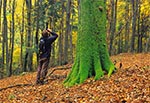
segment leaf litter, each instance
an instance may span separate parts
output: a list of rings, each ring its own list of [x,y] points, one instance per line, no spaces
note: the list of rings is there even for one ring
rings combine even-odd
[[[124,53],[119,55],[113,56],[111,58],[113,62],[114,62],[117,69],[115,73],[109,78],[107,78],[107,74],[99,80],[95,81],[94,82],[94,77],[88,79],[82,84],[76,85],[72,87],[68,88],[64,87],[63,84],[62,84],[66,76],[69,72],[70,71],[72,65],[70,64],[63,66],[63,68],[66,67],[70,68],[70,69],[58,69],[57,71],[57,68],[62,68],[61,66],[59,67],[51,68],[48,72],[52,74],[48,76],[48,83],[43,85],[34,85],[36,76],[36,72],[32,73],[25,73],[24,75],[20,76],[14,76],[6,78],[0,80],[0,103],[4,103],[2,102],[9,103],[84,103],[119,103],[146,103],[150,102],[150,53],[132,54],[126,53]],[[52,69],[56,69],[56,70],[51,72]]]

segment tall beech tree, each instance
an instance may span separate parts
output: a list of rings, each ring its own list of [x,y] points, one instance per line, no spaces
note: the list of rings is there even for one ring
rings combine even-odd
[[[8,76],[11,76],[12,75],[12,71],[13,59],[14,43],[15,33],[15,17],[14,19],[15,15],[15,8],[16,0],[13,0],[12,5],[12,20],[11,27],[12,25],[11,32],[11,44],[10,48],[11,46],[10,53],[10,60],[9,67]]]
[[[7,76],[9,76],[9,58],[8,43],[8,27],[7,14],[5,13],[7,13],[6,9],[7,5],[7,0],[5,0],[5,3],[3,0],[3,25],[2,29],[3,27],[2,32],[3,39],[2,44],[2,68],[4,68],[6,64],[6,67]]]
[[[110,29],[110,39],[109,50],[109,54],[112,55],[112,51],[113,47],[114,38],[116,30],[117,14],[117,4],[118,0],[111,0],[111,16]]]
[[[112,62],[109,57],[109,54],[107,49],[106,38],[106,4],[105,0],[97,0],[93,1],[89,0],[81,0],[80,3],[79,25],[78,32],[77,43],[76,56],[74,64],[70,73],[64,82],[64,85],[67,86],[74,86],[72,85],[83,83],[88,77],[92,77],[92,76],[96,77],[93,79],[97,80],[104,75],[104,72],[102,71],[106,71],[108,74],[108,78],[111,75],[115,68],[114,64]]]
[[[23,70],[25,73],[28,69],[28,71],[32,71],[33,67],[32,69],[32,57],[33,57],[31,49],[32,45],[31,36],[31,14],[32,4],[32,0],[26,0],[27,14],[27,27],[28,25],[27,32],[27,39],[26,44],[27,48],[26,46],[26,51],[25,55],[24,64]]]
[[[131,1],[132,5],[132,12],[133,10],[132,17],[132,35],[131,39],[130,52],[134,52],[135,50],[135,39],[137,30],[136,25],[137,27],[136,23],[137,19],[137,11],[138,5],[137,4],[137,0],[133,0]]]

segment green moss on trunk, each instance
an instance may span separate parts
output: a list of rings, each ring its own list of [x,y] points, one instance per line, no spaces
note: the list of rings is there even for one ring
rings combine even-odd
[[[105,7],[106,7],[104,0],[94,0],[96,1],[88,0],[81,0],[81,2],[80,19],[79,29],[77,41],[77,45],[76,58],[73,66],[71,71],[68,76],[64,82],[64,85],[67,86],[73,86],[73,85],[82,83],[89,77],[94,76],[96,81],[97,80],[104,75],[104,73],[103,71],[107,71],[109,76],[111,75],[115,67],[114,66],[109,57],[108,50],[107,52],[106,35],[106,11]],[[101,9],[98,8],[101,7]]]

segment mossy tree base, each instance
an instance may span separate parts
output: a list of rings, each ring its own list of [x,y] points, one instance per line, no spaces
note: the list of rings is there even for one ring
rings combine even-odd
[[[105,0],[94,0],[96,1],[88,0],[81,0],[80,2],[80,6],[79,25],[79,30],[78,32],[77,43],[76,58],[74,64],[70,73],[64,82],[64,85],[67,86],[73,86],[73,85],[82,83],[88,78],[94,76],[94,79],[97,80],[101,78],[104,74],[104,70],[105,71],[108,73],[108,77],[110,77],[115,68],[109,57],[108,50],[107,52],[106,35],[106,8],[105,10],[106,5]],[[101,9],[98,8],[101,7]]]
[[[95,76],[94,77],[94,79],[97,80],[104,76],[104,72],[105,70],[108,74],[108,77],[110,77],[115,68],[113,63],[109,60],[111,59],[104,60],[106,61],[104,63],[101,59],[93,60],[94,58],[89,61],[85,59],[83,60],[80,58],[78,58],[75,62],[73,66],[71,71],[64,82],[64,86],[69,87],[74,85],[83,83],[87,78]],[[106,68],[108,69],[105,69]]]

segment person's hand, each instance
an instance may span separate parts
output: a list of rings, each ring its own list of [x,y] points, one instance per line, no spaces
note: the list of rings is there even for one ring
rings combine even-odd
[[[51,29],[47,29],[48,33],[49,32],[53,31]]]

